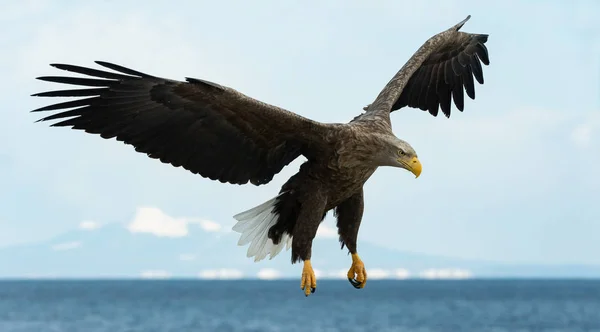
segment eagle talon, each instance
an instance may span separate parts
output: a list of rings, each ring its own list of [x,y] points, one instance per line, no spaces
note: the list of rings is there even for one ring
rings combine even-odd
[[[363,288],[365,286],[360,286],[364,283],[359,282],[352,278],[348,278],[349,281],[354,288],[359,289]]]
[[[300,287],[304,290],[305,296],[307,297],[311,294],[316,292],[316,277],[311,265],[310,260],[305,260],[301,279],[301,283]]]
[[[352,265],[347,274],[348,279],[352,286],[357,289],[361,289],[364,288],[367,280],[367,275],[366,270],[362,261],[359,257],[355,252],[352,256]]]
[[[311,295],[313,293],[315,293],[316,289],[315,287],[310,287],[310,291]],[[308,297],[309,295],[309,294],[305,292],[305,297]]]

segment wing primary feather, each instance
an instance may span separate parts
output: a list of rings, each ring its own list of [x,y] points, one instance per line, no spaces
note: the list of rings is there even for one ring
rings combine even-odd
[[[83,110],[87,108],[88,107],[81,107],[79,108],[67,111],[57,113],[40,119],[35,122],[40,122],[63,118],[75,116],[81,116]]]
[[[74,130],[75,129],[85,129],[83,128],[75,128],[75,127],[78,123],[78,121],[82,118],[78,117],[74,117],[76,118],[72,118],[56,123],[49,125],[52,127],[61,127],[72,126]]]
[[[436,77],[437,77],[435,84],[435,90],[439,95],[440,87],[441,85],[445,85],[445,63],[441,62],[443,63],[438,63],[436,66],[437,73]]]
[[[466,67],[469,63],[470,62],[470,58],[468,54],[467,54],[463,51],[464,52],[460,52],[457,56],[458,61],[462,67]]]
[[[92,97],[90,98],[80,99],[71,101],[54,104],[53,104],[30,111],[33,112],[37,112],[62,109],[83,106],[90,104],[90,102],[98,98],[99,97]]]
[[[454,75],[459,76],[460,76],[463,71],[464,67],[460,64],[457,58],[451,58],[453,59],[449,60],[451,62],[453,73],[454,71]]]
[[[474,43],[469,43],[461,53],[467,56],[467,58],[471,57],[472,55],[476,53],[477,49]],[[469,60],[471,59],[467,59],[467,62],[471,61]]]
[[[440,68],[443,67],[439,64],[436,64],[431,67],[431,73],[428,87],[426,91],[425,98],[425,110],[435,117],[436,117],[438,113],[439,103],[438,90],[438,86],[441,82],[440,81]],[[443,71],[441,75],[443,82]]]
[[[440,106],[444,115],[448,118],[449,118],[451,110],[451,92],[450,87],[446,84],[441,84],[438,88],[438,95],[440,102]]]
[[[481,84],[485,83],[484,82],[483,71],[478,57],[476,53],[471,56],[471,68],[476,80]]]
[[[464,108],[464,100],[463,89],[462,76],[455,76],[455,81],[452,87],[452,92],[454,103],[458,110],[462,112]]]
[[[103,61],[96,61],[94,62],[100,65],[114,70],[125,74],[142,77],[143,78],[152,78],[154,77],[145,73],[130,69],[122,66],[107,62]]]
[[[432,79],[434,72],[433,66],[426,66],[421,69],[426,73],[423,77],[422,86],[420,90],[418,103],[417,107],[424,111],[428,111],[428,99],[429,91],[435,89],[432,89]]]
[[[426,70],[422,68],[420,69],[419,69],[414,78],[414,83],[411,88],[407,100],[408,105],[414,105],[418,107],[419,100],[420,96],[421,88],[424,82],[423,78],[424,78]]]
[[[476,45],[477,49],[477,53],[483,64],[484,63],[485,65],[489,65],[489,59],[487,49],[485,45],[481,43],[477,43]]]
[[[76,85],[87,86],[107,86],[115,82],[119,82],[116,80],[97,79],[83,78],[72,77],[56,76],[43,76],[41,77],[37,77],[36,79],[44,81],[59,83]]]
[[[433,87],[432,87],[428,90],[428,94],[426,102],[427,103],[426,107],[428,112],[435,117],[437,116],[439,108],[439,98],[437,93]]]
[[[116,80],[131,79],[133,76],[129,76],[110,72],[94,69],[89,68],[75,65],[61,64],[50,64],[54,67],[63,70],[77,73],[92,76],[105,78],[110,79],[118,79]]]
[[[435,64],[431,69],[432,71],[428,89],[427,88],[426,101],[426,108],[429,113],[435,117],[437,116],[439,107],[438,86],[440,83],[440,68],[443,67],[439,64]]]
[[[445,61],[443,64],[444,68],[444,79],[445,83],[451,86],[453,84],[454,80],[454,73],[450,59],[449,61]]]
[[[473,101],[475,98],[475,91],[473,78],[472,73],[470,66],[465,67],[462,77],[463,83],[467,94]]]
[[[45,92],[34,94],[31,96],[46,97],[70,97],[93,96],[99,96],[106,92],[110,92],[110,88],[96,88],[94,89],[80,89],[60,90]]]

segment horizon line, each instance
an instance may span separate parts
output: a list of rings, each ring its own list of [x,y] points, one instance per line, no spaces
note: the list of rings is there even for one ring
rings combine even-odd
[[[21,281],[166,281],[224,281],[228,282],[243,281],[262,281],[266,282],[281,281],[296,281],[297,278],[292,276],[284,276],[276,278],[267,279],[255,277],[227,278],[206,278],[187,276],[158,277],[154,278],[150,277],[130,276],[125,276],[103,277],[99,276],[89,277],[82,276],[72,277],[65,276],[57,277],[4,277],[0,276],[0,282]],[[478,277],[454,278],[430,278],[416,277],[396,278],[390,277],[369,279],[369,282],[388,281],[396,281],[400,282],[405,281],[502,281],[509,281],[513,280],[518,281],[564,281],[579,280],[600,281],[600,276],[572,276],[568,277],[558,276],[480,276]],[[324,277],[319,280],[336,281],[342,281],[346,278]]]

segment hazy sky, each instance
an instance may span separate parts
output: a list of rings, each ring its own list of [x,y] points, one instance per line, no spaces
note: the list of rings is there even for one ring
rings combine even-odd
[[[28,112],[56,100],[28,96],[33,93],[55,89],[60,86],[34,80],[37,76],[63,74],[47,65],[56,61],[91,66],[96,59],[114,62],[151,74],[176,79],[187,76],[212,80],[259,99],[324,122],[345,122],[358,115],[418,47],[432,35],[472,15],[463,31],[490,34],[488,43],[491,65],[484,68],[485,85],[476,85],[476,101],[466,100],[465,113],[454,112],[451,119],[435,118],[419,110],[405,109],[392,115],[395,133],[415,146],[423,165],[423,173],[417,181],[410,173],[397,169],[380,169],[366,185],[366,208],[359,241],[373,242],[397,249],[459,257],[509,261],[600,263],[600,166],[600,2],[594,1],[326,1],[201,1],[89,2],[41,1],[14,1],[0,12],[0,55],[2,116],[0,135],[0,246],[43,240],[78,226],[83,221],[101,223],[131,223],[139,206],[152,207],[169,216],[205,219],[231,228],[233,215],[273,197],[285,180],[297,170],[301,160],[294,162],[265,187],[239,186],[216,183],[149,158],[122,143],[71,130],[33,123],[43,115]],[[334,224],[331,214],[325,223]]]

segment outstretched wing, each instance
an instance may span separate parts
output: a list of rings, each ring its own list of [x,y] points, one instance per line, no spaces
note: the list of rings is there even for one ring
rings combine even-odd
[[[39,93],[32,96],[57,97],[86,97],[40,108],[33,111],[61,111],[38,121],[63,119],[51,126],[66,126],[99,135],[105,139],[112,138],[134,146],[135,150],[176,167],[180,166],[204,177],[234,184],[244,184],[250,181],[254,186],[267,183],[288,164],[302,154],[310,154],[307,147],[322,128],[321,124],[277,107],[258,101],[230,88],[199,79],[186,78],[186,82],[171,80],[153,76],[110,63],[97,61],[97,63],[120,73],[111,72],[64,64],[52,64],[57,68],[90,76],[84,78],[56,76],[39,77],[40,80],[89,87],[84,89],[73,89]]]
[[[427,111],[436,117],[440,107],[446,118],[451,116],[451,99],[458,110],[463,111],[464,107],[464,90],[471,99],[475,99],[474,77],[480,84],[484,84],[483,73],[481,63],[489,65],[488,51],[485,45],[489,35],[460,32],[459,30],[470,17],[470,14],[466,19],[451,28],[432,37],[418,50],[384,88],[374,102],[365,108],[368,112],[383,112],[388,113],[407,106]]]

